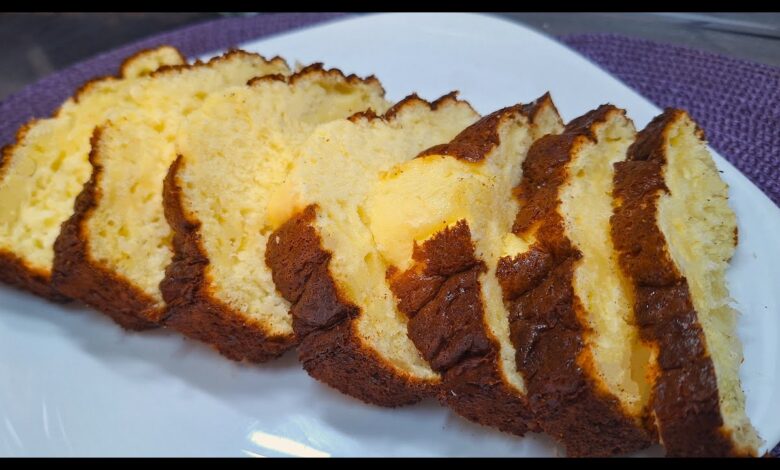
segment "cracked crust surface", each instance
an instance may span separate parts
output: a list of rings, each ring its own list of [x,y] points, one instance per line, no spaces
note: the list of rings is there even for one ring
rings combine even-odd
[[[500,342],[487,310],[502,309],[499,297],[497,306],[486,302],[484,296],[490,294],[482,284],[492,272],[486,261],[478,256],[468,217],[458,220],[421,242],[414,241],[411,265],[404,269],[392,266],[388,272],[388,279],[401,311],[409,317],[408,334],[433,369],[442,374],[442,383],[438,394],[439,400],[461,415],[472,421],[518,435],[540,429],[530,410],[524,392],[518,389],[517,380],[505,373]],[[420,154],[417,158],[449,158],[475,165],[487,165],[492,155],[508,136],[504,128],[515,122],[528,126],[530,137],[525,150],[532,139],[546,133],[559,131],[561,124],[548,94],[533,103],[505,108],[485,117],[465,130],[448,143],[430,148]],[[518,145],[516,152],[505,164],[519,166],[524,156],[523,145]],[[492,195],[497,198],[511,199],[511,181],[503,186],[497,184],[493,191],[506,190],[506,194]],[[554,122],[544,124],[537,122],[542,112],[554,114]],[[509,141],[502,144],[509,147],[517,145]],[[454,176],[452,185],[459,185]],[[463,193],[470,189],[463,184]],[[489,256],[483,249],[482,256]]]
[[[693,152],[678,157],[670,163],[670,154],[679,143],[675,144],[680,123],[690,118],[681,110],[667,109],[646,127],[629,150],[627,161],[616,164],[614,196],[618,202],[612,220],[612,238],[619,253],[620,266],[630,280],[634,295],[634,315],[643,340],[654,350],[652,379],[653,385],[652,408],[664,446],[669,456],[747,456],[756,454],[756,449],[733,440],[732,431],[725,427],[720,405],[719,384],[709,347],[715,347],[708,339],[694,303],[691,287],[672,254],[670,243],[680,240],[666,238],[662,221],[666,217],[662,205],[667,201],[684,197],[681,186],[673,186],[674,164],[681,168],[694,162]],[[684,171],[690,176],[684,185],[696,188],[697,194],[696,205],[715,204],[722,197],[722,205],[726,205],[724,190],[717,186],[711,193],[705,192],[704,175],[691,166]],[[715,227],[706,227],[711,232],[725,229],[726,258],[730,257],[737,240],[733,214],[726,208],[727,213],[717,218]],[[700,227],[695,220],[704,214],[692,207],[686,207],[686,223],[690,232],[697,232]],[[700,258],[712,257],[712,250],[705,245],[696,247]],[[689,131],[692,138],[703,141],[703,132],[697,126]],[[703,241],[713,234],[698,233],[698,237]],[[714,168],[707,170],[718,179]],[[729,354],[736,353],[732,345]]]
[[[516,192],[523,202],[512,229],[513,233],[531,240],[527,249],[515,256],[501,258],[497,272],[508,308],[512,342],[517,349],[516,365],[525,377],[531,408],[545,431],[564,443],[570,456],[598,456],[623,454],[647,447],[654,441],[653,435],[638,418],[628,415],[619,400],[604,388],[599,379],[588,340],[591,333],[586,310],[575,289],[575,272],[584,255],[569,237],[568,228],[560,209],[563,189],[571,177],[568,167],[577,152],[596,141],[595,127],[605,123],[610,115],[620,111],[610,105],[605,105],[569,123],[561,135],[544,137],[534,143],[524,164],[523,180]]]
[[[400,378],[395,369],[361,340],[354,321],[360,309],[342,296],[328,269],[331,254],[323,248],[319,235],[313,225],[316,213],[316,206],[309,206],[278,229],[270,239],[266,259],[274,274],[274,280],[280,291],[292,304],[291,313],[296,334],[302,339],[298,347],[300,360],[307,373],[348,395],[369,403],[390,407],[414,403],[430,394],[431,383]]]
[[[372,342],[362,321],[374,314],[363,309],[370,306],[357,301],[338,264],[334,265],[333,256],[346,256],[342,251],[337,254],[327,248],[323,237],[338,238],[332,231],[337,230],[323,222],[321,218],[333,216],[315,201],[289,219],[269,238],[266,259],[272,270],[276,287],[292,305],[293,326],[301,341],[299,348],[300,359],[309,374],[347,394],[366,402],[383,406],[398,406],[413,403],[434,393],[439,381],[435,373],[422,366],[398,365],[399,359],[389,357]],[[439,134],[445,140],[476,119],[476,113],[466,104],[457,100],[455,94],[448,94],[430,104],[413,94],[395,105],[382,116],[370,111],[351,116],[348,121],[336,125],[348,128],[336,140],[347,134],[354,135],[358,144],[348,152],[332,158],[359,158],[367,160],[366,178],[370,180],[385,167],[390,167],[394,162],[411,159]],[[363,276],[376,275],[378,279],[371,278],[388,290],[382,294],[375,292],[372,296],[382,295],[382,306],[392,314],[384,322],[393,321],[406,341],[405,327],[396,316],[391,294],[384,283],[384,267],[364,271]],[[415,119],[430,121],[456,119],[458,124],[428,131],[432,135],[420,136],[417,129],[410,129],[409,121]],[[382,144],[379,135],[386,137],[392,146],[383,150],[388,153],[382,157],[368,156],[363,153]],[[370,232],[361,230],[365,240],[355,233],[350,236],[370,244]],[[408,147],[417,149],[409,154],[400,154],[395,148]],[[380,259],[368,249],[369,267]],[[357,214],[362,210],[354,208],[354,223],[363,225]],[[361,200],[364,196],[361,189],[354,189]],[[406,144],[400,144],[392,139],[402,139]],[[323,139],[329,139],[331,134],[323,134]],[[418,357],[410,343],[411,353]],[[337,167],[326,173],[338,172]],[[353,208],[343,210],[351,213]],[[424,126],[415,121],[416,126]]]

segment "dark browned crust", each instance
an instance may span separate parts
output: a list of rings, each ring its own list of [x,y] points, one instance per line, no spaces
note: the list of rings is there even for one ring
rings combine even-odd
[[[252,86],[258,83],[276,81],[282,82],[286,83],[288,78],[282,74],[268,74],[261,76],[253,77],[247,81],[247,86]]]
[[[444,384],[438,397],[441,402],[463,417],[473,422],[486,426],[494,427],[506,433],[522,436],[527,432],[540,432],[541,428],[532,413],[528,401],[507,385],[498,365],[500,360],[497,350],[479,357],[475,356],[464,359],[444,374]]]
[[[592,127],[606,120],[609,114],[618,110],[610,105],[605,105],[569,123],[562,135],[547,135],[533,144],[523,166],[523,179],[516,192],[522,203],[512,230],[517,234],[533,232],[536,240],[530,251],[512,258],[504,257],[499,262],[497,273],[509,312],[511,338],[516,350],[516,366],[525,378],[531,408],[545,431],[565,445],[569,456],[603,456],[627,453],[649,446],[653,441],[653,434],[624,414],[617,399],[601,391],[585,365],[579,363],[586,327],[580,319],[583,307],[573,290],[573,273],[581,254],[565,235],[564,222],[557,209],[560,203],[559,192],[568,177],[567,165],[578,148],[594,138]]]
[[[166,326],[174,328],[185,335],[211,345],[224,356],[237,361],[264,362],[279,356],[298,343],[294,336],[272,336],[259,324],[251,321],[212,295],[206,273],[209,261],[200,241],[200,222],[191,217],[182,206],[182,193],[176,176],[183,161],[180,155],[171,166],[164,181],[163,200],[166,218],[173,232],[174,257],[160,286],[168,310],[163,321]]]
[[[51,275],[30,267],[17,255],[6,250],[0,250],[0,281],[21,288],[39,296],[55,301],[61,302],[70,300],[67,296],[55,289],[52,285]],[[14,143],[4,146],[0,158],[0,179],[4,177],[5,172],[11,160],[11,154],[14,148],[21,143],[25,135],[38,119],[33,118],[22,126],[17,132]],[[131,60],[139,55],[157,48],[152,48],[139,51],[123,61],[118,75],[98,77],[88,81],[73,93],[73,99],[77,102],[80,96],[96,83],[105,80],[112,80],[122,78],[127,65]],[[62,109],[62,105],[52,113],[51,117],[57,117]]]
[[[69,298],[56,291],[51,285],[49,276],[32,268],[27,266],[22,260],[12,253],[4,250],[0,250],[0,282],[16,287],[20,288],[34,294],[52,301],[61,302],[66,302],[70,300]]]
[[[669,109],[655,118],[638,136],[634,144],[629,148],[627,161],[616,163],[613,194],[617,202],[611,222],[611,236],[619,256],[619,263],[634,292],[634,314],[642,340],[658,352],[654,373],[652,405],[660,435],[669,456],[745,456],[723,432],[716,378],[711,358],[706,350],[703,333],[694,308],[686,279],[681,275],[668,251],[667,242],[657,223],[658,203],[662,195],[670,193],[664,181],[664,168],[667,163],[665,149],[670,127],[685,111]]]
[[[346,394],[371,404],[387,407],[396,407],[415,403],[427,396],[431,396],[431,384],[422,381],[406,380],[399,377],[397,372],[384,364],[384,360],[373,351],[362,344],[354,330],[355,323],[350,321],[342,321],[327,329],[316,330],[304,338],[299,346],[299,359],[310,376],[327,384]]]
[[[391,407],[414,403],[431,394],[431,384],[401,376],[370,348],[364,345],[353,328],[360,309],[341,295],[328,269],[331,254],[323,248],[318,232],[313,225],[316,214],[316,206],[309,206],[285,223],[270,236],[266,251],[266,263],[271,269],[274,282],[282,296],[292,303],[291,313],[295,332],[302,340],[299,346],[299,357],[306,371],[313,377],[349,395],[371,404]]]
[[[332,254],[322,248],[321,238],[313,225],[316,214],[316,206],[310,205],[290,219],[272,234],[269,240],[266,252],[266,263],[271,269],[274,282],[282,296],[293,304],[290,311],[293,319],[293,327],[297,335],[302,338],[316,330],[327,329],[348,318],[355,317],[358,313],[358,308],[352,305],[338,293],[335,284],[326,270]]]
[[[483,118],[463,131],[449,143],[434,146],[420,153],[418,158],[430,155],[447,155],[462,160],[475,163],[483,160],[500,142],[498,131],[500,123],[514,113],[519,113],[527,117],[531,122],[544,105],[554,106],[549,93],[547,93],[530,104],[520,104],[501,109]]]
[[[441,231],[422,244],[413,246],[413,266],[403,273],[392,267],[388,272],[388,279],[401,311],[409,317],[408,335],[434,370],[443,375],[438,399],[467,419],[517,435],[539,430],[526,399],[509,385],[501,372],[498,342],[489,335],[484,319],[484,307],[480,292],[479,276],[487,267],[475,257],[468,221],[463,220]],[[504,108],[485,117],[460,133],[448,144],[435,146],[421,153],[418,158],[428,155],[444,155],[474,163],[482,162],[500,143],[499,129],[502,123],[522,115],[532,123],[544,105],[553,105],[548,93],[531,103]]]
[[[89,156],[92,172],[90,179],[84,186],[75,203],[74,213],[62,226],[61,231],[54,244],[54,258],[51,283],[55,289],[72,298],[78,299],[104,313],[124,328],[130,330],[142,330],[155,327],[164,311],[155,300],[143,292],[120,274],[96,260],[90,254],[87,221],[101,200],[99,186],[103,173],[100,155],[100,142],[101,128],[96,128],[91,139],[91,150]]]
[[[484,318],[484,307],[481,295],[479,277],[486,269],[484,263],[475,257],[474,248],[468,223],[463,220],[443,230],[421,244],[413,246],[413,267],[402,272],[394,268],[389,269],[388,279],[401,311],[409,317],[408,334],[424,358],[443,377],[438,396],[440,401],[470,420],[521,436],[529,430],[538,430],[525,398],[511,389],[502,376],[499,364],[499,344],[488,333]]]
[[[274,282],[281,295],[292,303],[293,328],[300,338],[299,357],[308,373],[313,377],[345,393],[368,403],[391,407],[414,403],[435,393],[437,384],[402,375],[374,351],[364,345],[355,331],[355,320],[359,314],[359,307],[352,304],[340,294],[328,268],[331,254],[323,248],[319,234],[313,225],[317,206],[311,205],[292,217],[269,237],[266,253],[266,263],[271,270]],[[460,102],[454,92],[430,103],[413,94],[398,102],[380,117],[371,110],[357,113],[350,117],[350,121],[381,119],[388,122],[397,118],[404,108],[423,104],[433,111],[447,102]]]
[[[413,257],[415,263],[412,268],[402,273],[391,268],[388,276],[400,310],[410,317],[408,327],[409,335],[424,357],[436,371],[442,373],[443,382],[439,396],[440,400],[470,420],[519,435],[538,429],[530,414],[526,401],[508,386],[502,378],[498,364],[498,344],[487,334],[483,319],[484,310],[477,276],[485,270],[484,264],[476,259],[467,221],[460,221],[454,226],[440,232],[420,246],[414,246]],[[446,155],[472,162],[479,162],[499,144],[498,127],[503,120],[516,113],[533,116],[543,100],[550,100],[547,95],[531,105],[520,105],[504,109],[485,117],[459,134],[450,144],[436,146],[421,153],[420,157],[427,155]]]

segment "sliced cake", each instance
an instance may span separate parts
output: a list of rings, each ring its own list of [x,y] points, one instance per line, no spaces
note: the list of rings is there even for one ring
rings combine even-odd
[[[160,67],[181,65],[186,61],[176,49],[165,46],[156,49],[140,52],[129,58],[121,65],[119,76],[98,78],[85,84],[49,118],[30,121],[18,131],[15,143],[3,149],[0,161],[0,280],[23,288],[50,299],[65,299],[63,295],[52,288],[51,281],[54,252],[53,246],[61,225],[72,215],[75,199],[90,176],[91,168],[88,159],[91,138],[94,128],[105,120],[117,108],[132,101],[134,92],[147,75]]]
[[[258,55],[240,51],[231,51],[206,63],[166,68],[155,72],[133,89],[132,100],[122,111],[115,111],[109,121],[100,126],[94,135],[90,157],[92,175],[77,199],[75,211],[63,226],[56,243],[52,282],[57,290],[73,298],[77,298],[107,314],[126,329],[141,329],[155,326],[165,313],[165,304],[158,286],[172,257],[171,232],[163,213],[162,194],[163,182],[168,169],[176,156],[175,139],[181,123],[209,94],[234,86],[244,86],[250,78],[271,74],[290,74],[286,64],[280,57],[269,61]]]
[[[181,128],[177,140],[178,156],[166,176],[163,199],[166,217],[173,231],[174,258],[161,285],[163,297],[169,308],[165,323],[186,335],[213,345],[224,355],[233,359],[260,362],[277,356],[297,343],[287,302],[276,290],[269,269],[264,262],[266,242],[273,229],[274,212],[281,202],[270,197],[285,179],[298,154],[298,149],[317,125],[346,117],[369,108],[382,113],[388,106],[381,85],[373,77],[362,79],[316,65],[308,67],[289,77],[269,76],[252,80],[248,86],[236,87],[209,95],[198,110],[192,113]]]
[[[519,435],[537,428],[526,401],[524,379],[514,366],[514,349],[510,341],[507,318],[495,272],[504,236],[510,229],[517,206],[511,190],[520,181],[523,161],[532,142],[543,135],[560,132],[563,125],[548,94],[533,103],[505,108],[483,118],[457,135],[449,143],[432,147],[420,153],[415,159],[399,164],[382,174],[368,194],[365,213],[373,238],[385,264],[386,281],[400,312],[408,319],[406,333],[429,366],[443,377],[438,395],[441,401],[470,420]]]
[[[273,212],[280,227],[269,237],[266,259],[277,288],[291,304],[293,327],[300,338],[299,355],[304,367],[311,376],[363,401],[384,406],[396,406],[415,402],[431,392],[439,382],[439,376],[420,355],[406,333],[406,318],[397,308],[385,279],[386,265],[376,248],[366,220],[365,199],[373,182],[396,164],[410,159],[428,147],[452,139],[456,134],[479,118],[478,114],[466,103],[449,94],[430,104],[414,95],[401,101],[382,116],[364,113],[320,126],[303,146],[295,167],[276,198]],[[403,213],[386,213],[391,220],[402,221]],[[400,208],[408,194],[399,194],[397,202]]]
[[[721,179],[706,146],[703,132],[683,110],[668,109],[648,125],[629,149],[627,161],[617,163],[614,178],[615,211],[612,220],[612,240],[619,253],[619,264],[628,280],[635,320],[641,329],[641,338],[651,351],[652,412],[663,444],[671,456],[755,456],[761,443],[745,412],[745,398],[739,381],[739,368],[742,361],[742,348],[736,331],[737,313],[730,305],[725,273],[737,243],[737,227],[735,215],[728,204],[728,187]]]
[[[610,220],[612,209],[613,164],[623,160],[635,136],[634,126],[623,111],[610,105],[605,105],[568,123],[562,134],[543,137],[534,143],[523,165],[523,179],[515,191],[521,204],[496,272],[508,309],[511,339],[516,351],[516,367],[524,377],[531,408],[545,431],[564,444],[569,456],[601,456],[627,453],[649,446],[654,440],[653,430],[647,423],[649,391],[645,377],[648,352],[638,340],[638,331],[631,319],[631,296],[617,266],[617,256],[610,238]]]

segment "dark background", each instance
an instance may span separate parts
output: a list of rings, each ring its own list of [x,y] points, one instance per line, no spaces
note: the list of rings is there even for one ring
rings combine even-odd
[[[0,13],[0,43],[4,46],[0,52],[0,99],[44,76],[84,59],[140,38],[180,27],[238,13]],[[500,15],[554,35],[577,33],[615,33],[689,46],[780,67],[780,13],[516,13],[509,13]]]

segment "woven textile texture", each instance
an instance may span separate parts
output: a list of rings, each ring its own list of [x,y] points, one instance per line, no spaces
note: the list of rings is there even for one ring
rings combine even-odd
[[[693,49],[610,34],[566,35],[558,39],[611,73],[660,107],[674,106],[688,110],[704,129],[711,145],[745,174],[776,203],[780,206],[780,68],[744,61]],[[347,16],[335,13],[299,14],[279,13],[226,18],[195,25],[142,40],[71,66],[24,88],[0,103],[0,145],[11,143],[18,127],[30,119],[48,116],[85,81],[98,76],[115,73],[122,59],[139,50],[165,44],[176,46],[189,57],[225,49],[254,39]],[[780,443],[770,454],[780,458]]]
[[[694,49],[615,35],[600,34],[565,36],[561,38],[563,42],[593,61],[660,107],[677,107],[686,109],[703,128],[711,145],[768,195],[776,204],[780,205],[780,68],[731,58]]]

